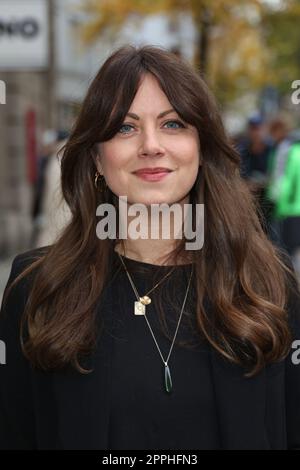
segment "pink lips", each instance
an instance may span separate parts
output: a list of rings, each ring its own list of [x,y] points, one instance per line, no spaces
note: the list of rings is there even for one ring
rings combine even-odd
[[[137,170],[134,174],[139,177],[146,181],[153,181],[151,182],[159,181],[164,178],[173,171],[166,168],[142,168],[144,169]]]
[[[136,175],[146,181],[159,181],[171,173],[166,171],[165,172],[155,173],[136,173]]]

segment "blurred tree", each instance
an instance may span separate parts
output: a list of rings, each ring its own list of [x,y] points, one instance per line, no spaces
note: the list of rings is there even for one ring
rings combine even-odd
[[[290,26],[295,26],[299,16],[299,2],[295,0],[281,0],[280,9],[274,10],[267,0],[216,0],[158,0],[152,2],[146,0],[85,0],[82,7],[91,19],[83,27],[82,36],[85,43],[89,44],[101,36],[112,41],[127,20],[132,20],[137,25],[141,24],[142,19],[147,15],[159,13],[164,13],[169,17],[174,29],[182,13],[190,13],[198,32],[198,42],[194,59],[194,65],[212,86],[220,101],[224,103],[230,101],[246,91],[259,89],[266,84],[274,84],[274,78],[272,65],[289,67],[287,53],[289,46],[283,38],[286,33],[288,38],[293,36],[294,53],[300,63],[299,52],[299,44],[300,31],[289,31]],[[294,70],[292,65],[290,72],[292,76]],[[281,18],[285,18],[281,25]],[[279,53],[277,61],[277,50]]]
[[[263,7],[255,2],[244,2],[239,7],[233,8],[221,19],[215,25],[210,35],[210,53],[207,62],[207,69],[208,79],[218,98],[223,103],[230,102],[239,96],[247,92],[260,90],[265,84],[269,84],[271,76],[269,62],[270,55],[264,42],[262,31],[261,18],[263,14]]]
[[[185,13],[189,12],[192,16],[199,34],[199,42],[195,60],[199,65],[203,72],[206,70],[210,40],[211,31],[213,26],[220,25],[232,25],[233,20],[244,26],[248,25],[247,15],[249,11],[249,7],[261,10],[261,0],[244,0],[244,3],[237,0],[205,0],[156,0],[152,2],[145,0],[85,0],[82,5],[82,9],[91,16],[91,20],[83,26],[83,38],[85,42],[89,43],[93,41],[103,34],[107,34],[113,37],[120,29],[128,19],[132,19],[138,22],[146,15],[158,13],[164,13],[170,16],[170,21],[174,21],[174,17],[178,17],[181,13]]]
[[[300,4],[299,0],[281,0],[280,4],[280,8],[270,10],[263,16],[264,32],[264,37],[269,49],[273,52],[270,57],[270,67],[272,71],[272,75],[270,78],[270,83],[278,88],[281,93],[291,92],[291,82],[299,78],[300,72]]]

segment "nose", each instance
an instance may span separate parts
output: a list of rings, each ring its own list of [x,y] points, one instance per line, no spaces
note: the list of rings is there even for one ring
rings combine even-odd
[[[160,156],[164,154],[165,152],[164,148],[160,142],[159,137],[157,133],[154,129],[152,130],[147,129],[149,130],[143,132],[141,139],[141,144],[139,154],[141,156]]]

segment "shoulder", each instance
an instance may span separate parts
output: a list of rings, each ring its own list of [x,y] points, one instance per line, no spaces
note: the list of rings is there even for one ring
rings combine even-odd
[[[7,287],[20,275],[36,261],[45,255],[49,251],[50,246],[44,246],[42,247],[26,251],[16,255],[12,262],[11,269],[7,284]],[[25,281],[25,277],[24,279],[23,283]],[[27,280],[29,280],[30,276],[29,277]]]
[[[33,262],[39,259],[47,253],[50,247],[51,246],[46,246],[42,247],[26,251],[16,255],[12,262],[11,276],[12,275],[16,276],[19,275],[25,269],[30,266]]]

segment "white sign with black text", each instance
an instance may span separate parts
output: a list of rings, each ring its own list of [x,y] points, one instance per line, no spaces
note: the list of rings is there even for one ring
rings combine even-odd
[[[47,67],[48,59],[48,19],[47,4],[46,0],[0,0],[0,70],[17,70],[43,68]]]

